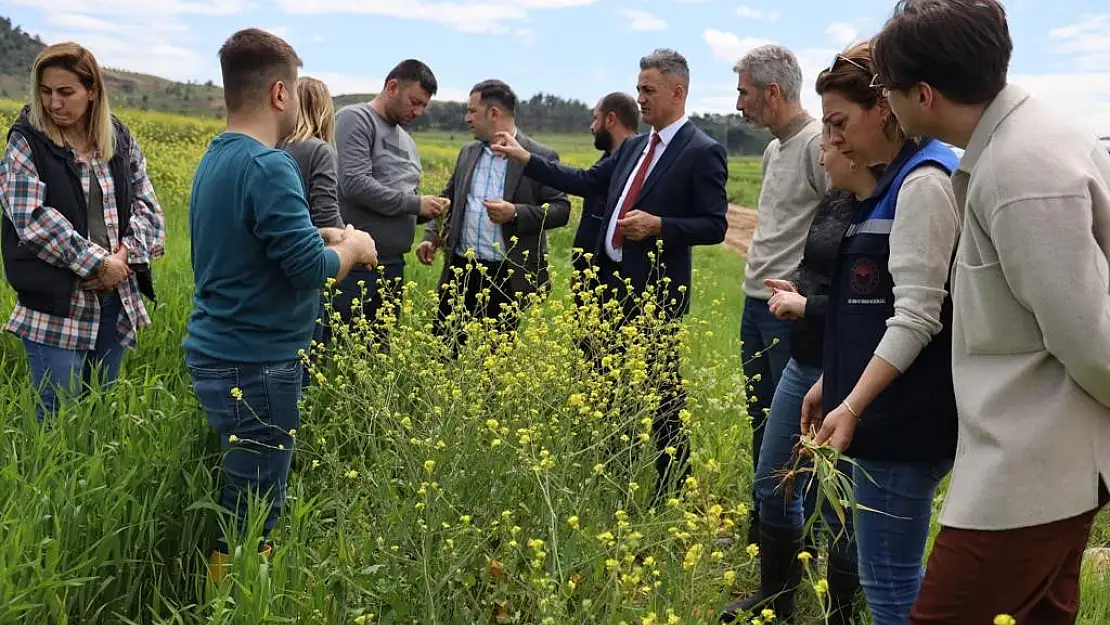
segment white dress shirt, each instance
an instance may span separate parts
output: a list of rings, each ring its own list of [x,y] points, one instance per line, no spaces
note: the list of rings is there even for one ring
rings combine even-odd
[[[607,228],[605,239],[605,251],[614,262],[621,262],[623,257],[622,248],[613,248],[612,243],[613,236],[616,230],[621,207],[628,193],[629,189],[651,146],[652,139],[649,135],[649,139],[646,143],[636,164],[633,168],[625,184]],[[659,161],[662,155],[683,125],[687,123],[688,117],[684,115],[676,121],[662,129],[657,131],[653,130],[652,134],[659,134],[660,142],[654,153],[645,178],[645,183],[653,168]]]

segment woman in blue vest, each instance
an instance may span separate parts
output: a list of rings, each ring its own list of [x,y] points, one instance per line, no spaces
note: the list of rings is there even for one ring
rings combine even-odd
[[[872,195],[860,204],[841,243],[833,275],[827,308],[823,374],[803,402],[802,433],[839,449],[855,461],[854,493],[859,506],[855,521],[860,579],[875,625],[904,625],[917,596],[923,574],[923,560],[936,488],[952,466],[956,448],[957,420],[951,372],[951,303],[948,294],[948,277],[960,226],[949,176],[959,160],[951,148],[931,138],[905,138],[876,81],[868,44],[861,44],[838,56],[816,81],[832,145],[858,165],[889,164]]]
[[[45,47],[32,65],[32,99],[9,130],[6,149],[0,164],[0,203],[3,207],[0,237],[6,278],[19,299],[4,329],[21,338],[28,356],[33,383],[39,391],[38,420],[56,412],[61,399],[82,396],[99,370],[99,380],[106,385],[116,379],[125,349],[135,345],[138,329],[151,323],[141,295],[154,299],[150,262],[163,254],[165,226],[162,211],[146,172],[145,159],[125,126],[111,115],[100,69],[90,51],[69,42]]]
[[[816,488],[808,488],[804,472],[790,485],[783,483],[782,476],[795,462],[794,450],[798,441],[803,397],[822,375],[825,315],[831,280],[841,240],[861,200],[872,195],[885,166],[859,167],[830,145],[827,129],[821,143],[821,165],[826,169],[830,189],[817,210],[809,231],[801,263],[790,280],[768,280],[765,284],[774,291],[768,306],[779,319],[792,320],[790,336],[791,358],[784,369],[772,401],[756,474],[756,494],[759,500],[760,589],[755,594],[727,605],[723,615],[726,623],[745,613],[758,617],[764,607],[771,607],[779,619],[791,618],[796,608],[795,594],[803,576],[803,566],[797,557],[806,520],[814,514]],[[830,509],[822,512],[830,530],[826,578],[829,586],[829,625],[846,625],[852,621],[859,584],[850,517],[844,528]],[[842,460],[841,470],[851,471],[851,464]],[[814,547],[806,546],[805,550],[816,556]]]

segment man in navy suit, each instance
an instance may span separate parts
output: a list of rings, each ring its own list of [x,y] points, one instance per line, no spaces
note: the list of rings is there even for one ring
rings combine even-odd
[[[614,290],[623,289],[625,279],[631,284],[633,297],[623,299],[624,320],[631,320],[640,313],[639,296],[654,286],[656,303],[671,322],[688,313],[692,274],[692,245],[714,245],[724,240],[727,228],[727,155],[724,148],[689,121],[684,112],[689,88],[689,67],[684,57],[671,49],[659,49],[641,59],[637,90],[641,115],[653,131],[626,139],[612,156],[585,170],[571,168],[529,153],[507,134],[498,133],[493,150],[523,164],[523,175],[560,190],[582,196],[607,195],[603,226],[592,247],[602,282]],[[678,466],[680,481],[688,472],[688,442],[678,417],[686,402],[678,369],[678,350],[672,334],[658,341],[664,348],[657,356],[664,361],[669,372],[656,380],[661,401],[652,429],[660,452],[655,460],[660,482],[656,490],[657,501]]]

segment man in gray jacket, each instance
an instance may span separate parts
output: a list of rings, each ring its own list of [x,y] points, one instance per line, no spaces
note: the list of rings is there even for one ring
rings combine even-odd
[[[416,59],[408,59],[397,65],[386,77],[383,90],[369,102],[345,106],[337,112],[338,192],[340,211],[344,222],[369,233],[378,245],[379,271],[374,273],[363,270],[353,271],[338,287],[340,292],[332,302],[345,324],[362,315],[373,321],[388,298],[400,297],[400,286],[404,279],[405,255],[411,249],[417,224],[438,216],[448,203],[440,197],[416,193],[423,170],[414,139],[403,129],[422,114],[437,90],[437,81],[428,66]],[[352,302],[357,299],[362,304],[352,311]]]
[[[882,90],[907,134],[935,137],[965,150],[951,181],[963,223],[952,276],[953,325],[952,368],[959,423],[957,453],[937,535],[910,625],[959,625],[985,623],[1005,613],[1021,624],[1074,624],[1078,612],[1080,566],[1096,512],[1107,503],[1110,467],[1110,157],[1095,141],[1018,87],[1005,82],[1013,48],[1004,9],[997,0],[910,0],[902,2],[873,45],[878,73],[871,83]]]

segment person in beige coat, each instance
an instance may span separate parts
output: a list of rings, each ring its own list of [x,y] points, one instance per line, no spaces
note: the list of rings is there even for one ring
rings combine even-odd
[[[935,136],[965,150],[952,184],[964,221],[953,274],[954,317],[952,363],[959,420],[957,458],[922,590],[909,622],[914,625],[990,623],[999,614],[1009,614],[1019,623],[1046,625],[1074,623],[1079,607],[1079,571],[1095,514],[1107,502],[1110,477],[1110,156],[1097,143],[1005,78],[1013,48],[1003,7],[995,0],[903,0],[874,43],[877,71],[875,85],[887,92],[892,109],[908,133]]]

